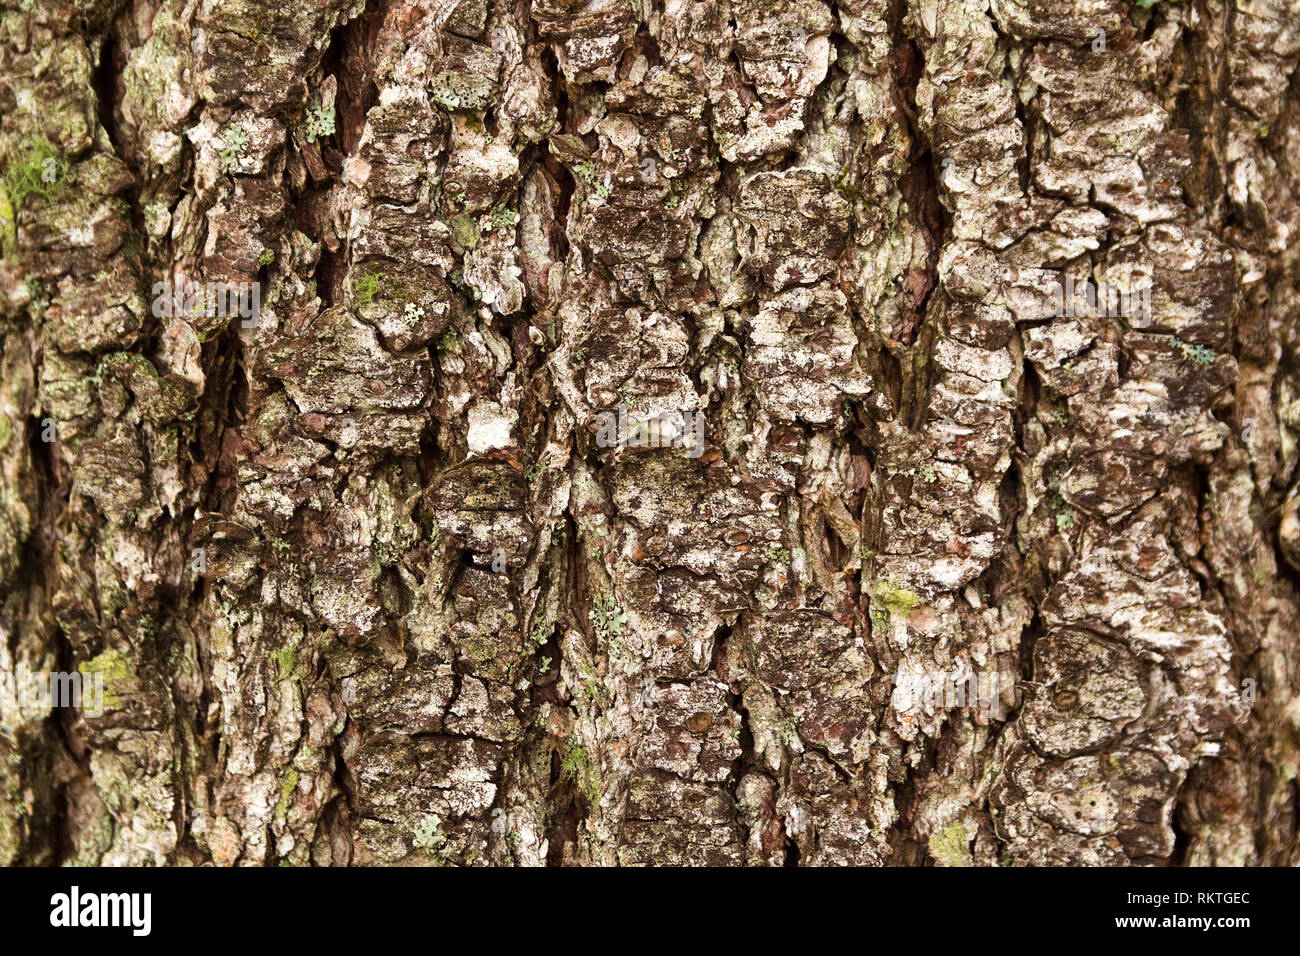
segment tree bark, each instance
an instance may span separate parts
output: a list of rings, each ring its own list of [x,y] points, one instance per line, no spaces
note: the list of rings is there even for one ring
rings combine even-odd
[[[1300,214],[1300,1],[1061,0],[0,0],[0,862],[36,864],[948,865],[1299,864],[1300,676]],[[24,674],[102,679],[102,708],[26,695]],[[187,283],[257,285],[256,316],[186,298]]]

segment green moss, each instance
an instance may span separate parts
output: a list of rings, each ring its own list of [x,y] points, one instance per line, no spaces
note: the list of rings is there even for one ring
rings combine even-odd
[[[574,741],[570,740],[567,744],[561,763],[561,768],[566,777],[573,778],[585,771],[589,764],[589,758],[585,749]]]
[[[3,451],[8,445],[10,441],[12,433],[12,427],[9,419],[6,414],[0,413],[0,451]]]
[[[4,183],[0,180],[0,257],[7,258],[16,245],[16,211],[11,203]]]
[[[24,142],[20,156],[7,169],[3,178],[5,192],[14,212],[20,209],[29,196],[35,195],[49,203],[66,177],[67,165],[59,156],[53,145],[43,138],[29,138]]]
[[[460,335],[458,331],[453,327],[449,327],[444,334],[438,341],[437,346],[438,350],[443,351],[454,351],[459,343]]]
[[[380,279],[378,275],[373,273],[367,273],[357,280],[355,286],[358,303],[367,304],[372,303],[380,285]]]
[[[473,216],[464,213],[453,220],[451,243],[453,250],[459,254],[476,249],[480,240],[478,227]]]
[[[892,579],[883,579],[876,582],[873,597],[873,602],[892,614],[897,613],[905,614],[918,607],[923,603],[920,597],[914,592],[901,586],[898,582]]]
[[[281,783],[281,790],[275,813],[277,819],[283,820],[287,814],[293,793],[296,788],[300,778],[297,770],[290,768]]]
[[[278,667],[280,677],[284,678],[293,674],[296,666],[297,648],[300,641],[297,639],[276,651],[272,655]]]
[[[135,686],[135,674],[133,660],[126,652],[116,649],[107,649],[95,657],[79,665],[78,669],[83,675],[97,673],[102,675],[104,683],[104,707],[108,709],[120,709],[122,702],[122,696]]]
[[[969,848],[970,838],[966,835],[961,822],[953,822],[930,836],[928,843],[929,849],[935,860],[944,866],[955,867],[968,867],[972,863]]]
[[[861,197],[860,192],[848,183],[850,175],[850,168],[846,164],[839,172],[835,178],[833,184],[835,189],[850,203],[856,203]]]
[[[68,167],[53,145],[43,138],[30,137],[22,142],[18,157],[8,166],[0,180],[0,255],[7,257],[17,246],[17,214],[30,196],[37,196],[50,203],[66,178]]]

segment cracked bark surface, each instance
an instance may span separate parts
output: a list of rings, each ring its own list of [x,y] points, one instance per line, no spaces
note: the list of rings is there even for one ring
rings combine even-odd
[[[0,0],[0,760],[0,864],[945,865],[1300,864],[1300,261],[1300,4],[1295,0],[1163,1],[1146,10],[1124,0],[291,0]],[[600,414],[623,404],[633,420],[684,410],[704,416],[704,453],[599,442]],[[154,286],[260,282],[260,321],[156,312]],[[1150,318],[1045,315],[1043,299],[1065,277],[1151,292]],[[103,673],[108,689],[102,715],[20,702],[21,670]],[[949,673],[1002,675],[995,710],[897,692]],[[14,175],[46,143],[58,183],[21,196]]]

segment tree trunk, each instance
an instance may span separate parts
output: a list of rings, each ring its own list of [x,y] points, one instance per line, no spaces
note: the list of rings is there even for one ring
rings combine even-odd
[[[1300,267],[1300,0],[909,0],[11,0],[0,4],[0,633],[0,862],[47,864],[1296,864],[1300,757]]]

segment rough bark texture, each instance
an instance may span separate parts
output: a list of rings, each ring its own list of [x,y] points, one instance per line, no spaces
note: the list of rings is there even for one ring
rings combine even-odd
[[[1300,676],[1300,201],[1300,1],[836,0],[0,0],[0,726],[0,864],[1299,864]],[[684,409],[704,416],[706,449],[603,447],[599,415],[624,403],[632,420]],[[260,321],[156,313],[155,283],[260,282]],[[1067,276],[1151,293],[1150,319],[1046,315],[1043,297]],[[19,701],[19,671],[102,674],[108,689],[102,714]],[[898,693],[948,673],[1003,674],[997,708]]]

